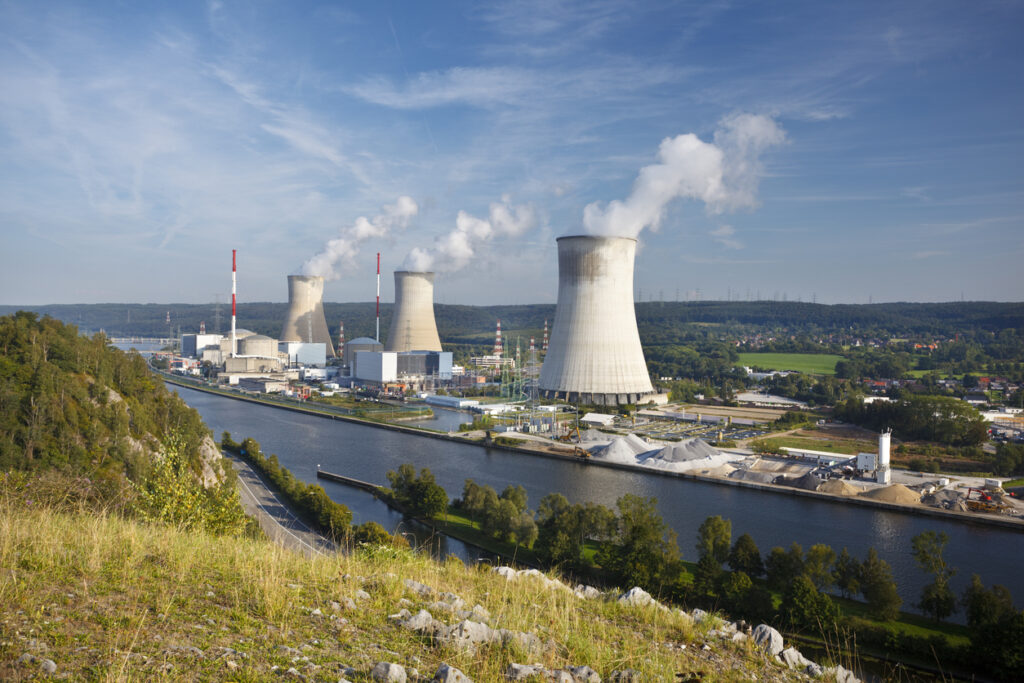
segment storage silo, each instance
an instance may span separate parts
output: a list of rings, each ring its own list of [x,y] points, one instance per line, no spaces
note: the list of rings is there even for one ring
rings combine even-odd
[[[558,238],[559,274],[558,301],[547,353],[541,369],[539,387],[546,397],[600,405],[614,405],[642,403],[654,394],[638,333],[633,300],[633,277],[636,239],[622,237],[568,236]]]
[[[434,272],[395,271],[395,301],[390,330],[385,348],[386,352],[425,351],[438,351],[442,350],[436,325],[433,306]]]
[[[289,305],[280,341],[290,342],[323,343],[326,348],[326,357],[331,358],[336,357],[326,322],[322,302],[324,283],[323,277],[313,276],[288,275],[288,297]]]

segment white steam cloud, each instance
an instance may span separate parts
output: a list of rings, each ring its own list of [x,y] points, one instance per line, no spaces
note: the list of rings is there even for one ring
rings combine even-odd
[[[340,236],[329,241],[321,252],[306,261],[301,270],[303,275],[323,277],[328,280],[336,279],[341,276],[337,269],[342,262],[351,262],[362,243],[373,238],[383,238],[389,236],[393,229],[404,229],[418,212],[418,205],[410,196],[400,196],[394,204],[383,206],[380,215],[369,218],[362,216],[357,219],[354,224],[342,230]]]
[[[536,214],[530,205],[512,206],[509,195],[504,195],[500,202],[491,203],[488,219],[481,219],[462,211],[458,212],[455,228],[447,234],[437,239],[433,247],[428,249],[416,247],[408,254],[403,265],[406,270],[451,272],[461,269],[471,261],[482,244],[496,237],[512,237],[521,235],[536,225]]]
[[[657,230],[669,203],[678,198],[698,199],[704,202],[709,213],[718,214],[726,211],[756,206],[758,184],[763,171],[759,156],[768,148],[785,142],[784,131],[770,117],[748,114],[735,114],[722,119],[711,143],[702,141],[692,133],[664,139],[658,149],[658,163],[641,168],[628,199],[611,201],[605,206],[598,201],[585,206],[583,221],[587,233],[595,235],[636,237],[646,228]]]

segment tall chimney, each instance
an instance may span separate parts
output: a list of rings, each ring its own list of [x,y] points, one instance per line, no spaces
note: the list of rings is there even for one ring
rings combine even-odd
[[[281,336],[281,341],[290,342],[324,343],[327,357],[332,358],[336,357],[332,341],[327,326],[322,303],[324,280],[321,276],[311,276],[289,275],[288,280],[288,296],[289,306]]]
[[[641,402],[654,393],[639,338],[632,294],[636,239],[620,237],[568,236],[558,238],[559,270],[558,302],[548,350],[541,371],[539,387],[546,397],[604,405],[615,405]]]
[[[395,281],[395,303],[388,340],[384,350],[390,352],[397,352],[419,350],[438,351],[442,350],[436,325],[433,306],[434,272],[395,271],[394,275]]]
[[[233,358],[237,353],[236,322],[236,287],[237,283],[236,278],[236,250],[232,249],[232,308],[231,331],[231,348],[230,354]]]

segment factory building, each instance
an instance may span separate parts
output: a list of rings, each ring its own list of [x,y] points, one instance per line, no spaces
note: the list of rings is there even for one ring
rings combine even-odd
[[[398,376],[398,353],[383,351],[356,351],[352,376],[358,380],[381,384],[396,381]]]
[[[654,400],[655,395],[642,350],[636,322],[633,297],[633,277],[636,239],[620,237],[568,236],[558,238],[559,282],[556,314],[547,353],[540,374],[539,387],[546,397],[599,405],[639,404]]]
[[[446,381],[452,379],[452,352],[418,351],[398,353],[397,362],[397,371],[399,376],[409,376],[432,377]]]
[[[181,355],[185,357],[194,358],[200,358],[204,350],[208,348],[218,349],[223,336],[219,334],[208,334],[201,333],[197,334],[182,334],[180,340]]]
[[[395,281],[395,305],[388,339],[384,350],[390,352],[423,351],[442,351],[435,320],[433,304],[434,280],[434,272],[395,271],[394,275]]]
[[[288,301],[289,305],[281,335],[281,342],[300,342],[325,344],[325,355],[329,358],[336,357],[324,314],[322,298],[323,298],[324,278],[317,276],[289,275],[288,280]]]

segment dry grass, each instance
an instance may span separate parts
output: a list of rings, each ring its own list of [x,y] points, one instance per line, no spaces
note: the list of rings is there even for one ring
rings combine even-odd
[[[293,667],[311,680],[339,680],[345,665],[356,669],[346,678],[364,682],[376,661],[391,661],[418,669],[428,679],[442,660],[461,669],[477,681],[498,681],[510,662],[543,664],[550,668],[586,663],[605,676],[615,669],[634,668],[648,681],[674,680],[676,672],[703,672],[705,680],[780,680],[796,678],[745,646],[724,642],[676,611],[621,607],[615,602],[579,599],[569,590],[545,588],[541,581],[523,576],[512,582],[481,568],[468,568],[454,558],[442,564],[408,551],[383,548],[351,555],[309,559],[262,540],[220,538],[141,524],[113,515],[54,510],[0,499],[0,680],[28,680],[40,675],[39,665],[16,662],[28,651],[57,662],[57,675],[76,680],[281,680],[281,673]],[[545,644],[541,651],[525,652],[515,647],[484,646],[472,652],[434,644],[386,619],[409,601],[412,613],[438,598],[421,598],[404,587],[406,577],[461,596],[470,607],[478,603],[491,612],[491,626],[535,633]],[[370,594],[353,609],[332,610],[331,602],[354,598],[361,589]],[[434,610],[434,617],[452,624],[458,617]]]

